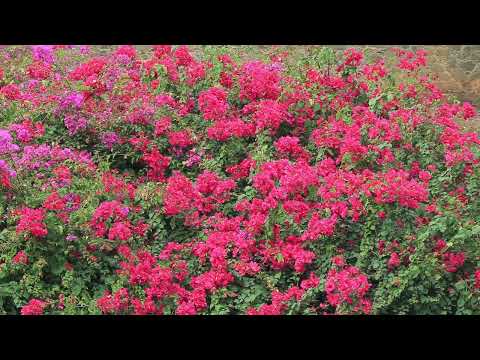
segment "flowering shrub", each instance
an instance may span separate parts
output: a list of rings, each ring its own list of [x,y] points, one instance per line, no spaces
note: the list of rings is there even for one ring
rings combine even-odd
[[[322,47],[295,63],[272,47],[270,60],[242,61],[225,47],[208,47],[199,59],[185,46],[155,46],[145,55],[131,46],[121,46],[99,57],[87,46],[46,46],[0,48],[0,308],[2,314],[240,314],[261,315],[304,314],[480,314],[480,181],[478,132],[463,131],[463,125],[477,115],[472,104],[448,100],[435,85],[425,67],[429,54],[395,49],[383,59],[368,59],[364,53],[352,48],[339,55]]]

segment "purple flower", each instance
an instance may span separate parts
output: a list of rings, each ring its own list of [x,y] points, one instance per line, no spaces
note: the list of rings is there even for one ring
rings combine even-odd
[[[273,62],[275,63],[270,64],[270,69],[276,71],[282,71],[284,67],[282,63],[278,62]]]
[[[69,132],[69,135],[72,136],[79,132],[80,131],[85,130],[87,127],[87,120],[83,117],[78,117],[70,115],[65,117],[64,122],[65,125]]]
[[[36,86],[40,84],[40,81],[36,79],[29,79],[28,81],[24,82],[20,85],[21,87],[21,88],[26,90],[35,88]]]
[[[32,139],[33,135],[28,127],[22,124],[13,124],[8,128],[12,131],[15,132],[16,135],[19,140],[23,142],[28,142]]]
[[[73,107],[77,108],[78,109],[82,106],[84,99],[84,97],[82,93],[76,92],[71,92],[59,101],[59,105],[57,111],[62,111],[68,108]]]
[[[51,64],[54,62],[53,46],[51,45],[33,45],[35,46],[31,46],[33,52],[33,56],[35,60],[39,60]]]
[[[79,48],[79,52],[82,54],[89,54],[90,52],[90,46],[88,45],[80,45]]]
[[[76,235],[70,234],[68,236],[67,234],[66,240],[70,242],[72,242],[78,239],[78,237]]]
[[[0,173],[7,173],[9,177],[14,177],[16,176],[16,172],[10,168],[10,167],[5,161],[0,159]]]
[[[80,201],[79,203],[80,198],[79,195],[78,195],[74,193],[68,193],[64,198],[64,199],[67,203],[66,208],[67,211],[72,212],[78,210],[80,207]]]
[[[7,154],[18,151],[19,149],[18,145],[12,143],[13,140],[11,135],[7,130],[1,129],[0,130],[0,155],[5,154]]]
[[[183,148],[182,148],[175,147],[171,148],[171,151],[173,155],[177,157],[181,157],[185,152]]]
[[[37,170],[41,168],[49,168],[59,163],[69,159],[75,162],[83,163],[89,166],[94,166],[90,155],[86,152],[75,152],[67,148],[53,147],[53,148],[45,144],[39,145],[25,146],[21,157],[17,156],[13,157],[18,166],[24,169],[31,170]]]
[[[102,135],[102,140],[101,140],[104,146],[111,150],[114,144],[118,143],[119,139],[118,135],[114,132],[107,132]]]
[[[201,156],[193,151],[189,151],[189,156],[185,164],[186,164],[187,167],[191,167],[200,162],[201,160]]]
[[[84,99],[84,95],[83,94],[78,92],[74,92],[69,96],[69,100],[78,108],[80,108],[83,103]]]
[[[119,54],[121,55],[117,55],[117,59],[120,64],[125,65],[129,64],[132,61],[130,57],[124,54]]]

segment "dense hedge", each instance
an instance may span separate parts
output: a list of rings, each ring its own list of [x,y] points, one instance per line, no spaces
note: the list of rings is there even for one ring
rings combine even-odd
[[[192,56],[187,47],[154,46],[144,59],[131,46],[120,46],[107,55],[96,56],[89,47],[67,46],[2,47],[0,59],[0,312],[6,314],[480,314],[480,183],[478,133],[462,132],[462,124],[475,116],[475,110],[469,103],[448,102],[426,72],[427,53],[393,49],[386,59],[368,60],[359,50],[349,49],[341,56],[324,47],[295,62],[273,47],[269,58],[243,62],[227,47],[205,47],[201,59]]]

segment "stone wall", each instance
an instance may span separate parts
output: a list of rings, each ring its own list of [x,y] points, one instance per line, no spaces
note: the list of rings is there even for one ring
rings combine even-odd
[[[453,93],[463,100],[468,100],[480,106],[480,45],[454,45],[452,46],[438,46],[432,47],[431,52],[430,66],[435,73],[439,76],[438,84],[444,91]]]
[[[416,50],[422,48],[428,52],[428,64],[430,68],[438,77],[437,84],[445,93],[455,95],[460,101],[469,101],[480,107],[480,45],[439,45],[431,46],[427,45],[423,46],[417,45],[400,45],[399,47],[411,50]],[[375,52],[382,53],[387,49],[392,47],[392,45],[366,45],[361,47],[367,48]],[[350,46],[337,45],[333,48],[344,49]]]

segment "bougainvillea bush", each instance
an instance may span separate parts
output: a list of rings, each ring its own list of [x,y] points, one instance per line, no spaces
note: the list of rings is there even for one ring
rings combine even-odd
[[[478,133],[462,130],[477,112],[470,104],[447,99],[436,86],[426,67],[429,54],[392,48],[384,58],[371,58],[353,47],[342,54],[319,46],[295,61],[275,47],[257,59],[246,59],[228,47],[207,46],[196,56],[187,46],[153,46],[142,54],[131,46],[117,46],[107,53],[99,53],[91,46],[2,46],[0,53],[0,312],[4,314],[243,314],[247,315],[314,314],[480,314],[480,180]]]

